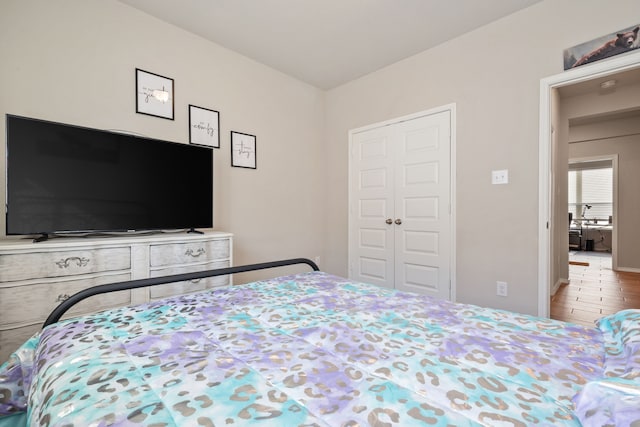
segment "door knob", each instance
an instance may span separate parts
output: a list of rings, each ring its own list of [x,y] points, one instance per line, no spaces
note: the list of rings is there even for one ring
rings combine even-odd
[[[400,219],[396,219],[395,222],[395,224],[400,225],[402,224],[402,220]]]
[[[390,218],[386,219],[386,224],[390,224],[389,225],[393,223],[393,220]]]

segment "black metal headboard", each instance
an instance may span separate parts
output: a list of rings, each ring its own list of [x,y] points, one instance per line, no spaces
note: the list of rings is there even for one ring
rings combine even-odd
[[[43,328],[51,324],[58,322],[64,313],[77,303],[85,299],[95,295],[117,291],[133,289],[170,283],[204,278],[245,272],[286,266],[300,264],[307,264],[315,271],[319,271],[318,266],[311,260],[304,258],[291,259],[232,267],[158,277],[112,283],[103,285],[100,285],[85,289],[69,297],[54,309],[43,324]]]

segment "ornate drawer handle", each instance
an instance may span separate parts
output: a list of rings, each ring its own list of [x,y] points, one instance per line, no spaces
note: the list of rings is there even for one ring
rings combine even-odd
[[[62,302],[70,298],[70,295],[66,294],[60,294],[56,299],[57,302]]]
[[[57,261],[56,264],[59,268],[68,268],[71,264],[71,263],[75,261],[76,265],[79,267],[83,267],[87,265],[89,263],[90,259],[82,257],[68,257],[68,258]]]
[[[193,249],[187,249],[185,253],[185,255],[195,258],[199,257],[201,255],[205,254],[205,250],[204,248],[200,248],[194,253]]]

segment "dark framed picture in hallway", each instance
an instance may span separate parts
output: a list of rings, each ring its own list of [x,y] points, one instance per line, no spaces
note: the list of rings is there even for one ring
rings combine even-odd
[[[231,164],[233,167],[237,167],[253,169],[257,169],[256,158],[256,136],[240,132],[231,131]]]
[[[640,47],[639,33],[640,29],[640,25],[636,25],[614,32],[564,50],[564,70],[566,70],[632,51]]]

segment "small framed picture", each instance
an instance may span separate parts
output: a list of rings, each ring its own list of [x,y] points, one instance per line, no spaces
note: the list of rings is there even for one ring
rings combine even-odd
[[[234,167],[238,167],[256,169],[256,137],[257,136],[239,132],[231,131],[231,165]]]
[[[189,139],[190,143],[216,148],[220,148],[220,138],[219,129],[220,125],[219,112],[214,110],[198,107],[193,105],[189,105]]]
[[[136,68],[136,112],[138,113],[174,120],[174,80],[163,76]]]

